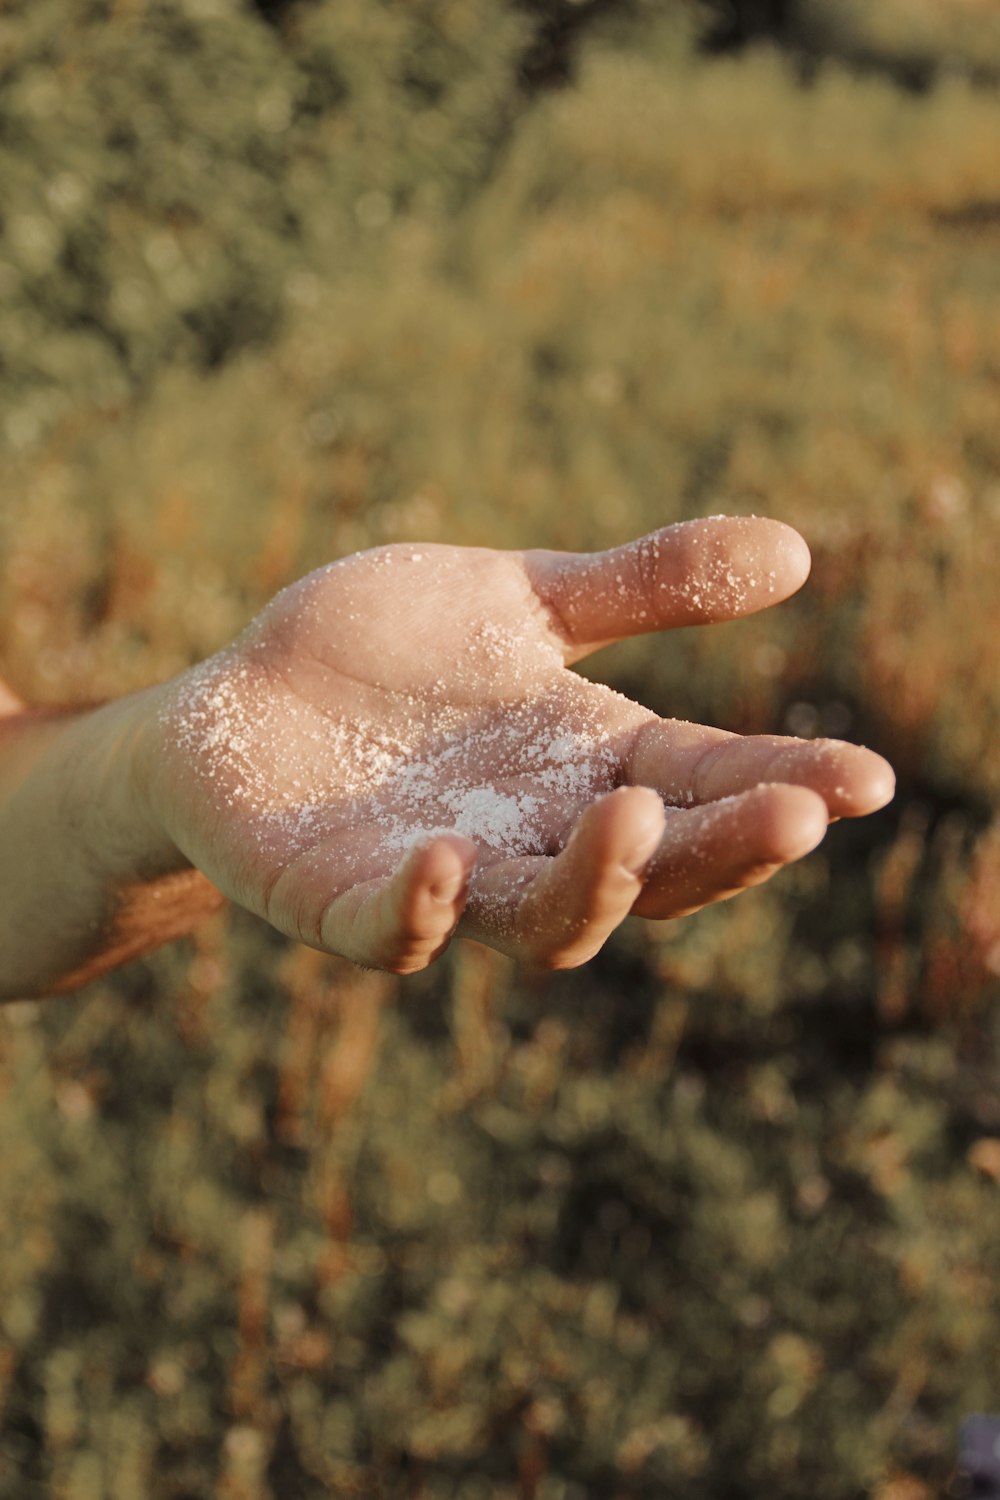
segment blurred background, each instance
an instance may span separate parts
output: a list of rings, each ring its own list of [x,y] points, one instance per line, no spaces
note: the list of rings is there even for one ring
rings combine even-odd
[[[962,1416],[1000,1407],[1000,822],[997,546],[1000,523],[1000,3],[981,0],[0,0],[0,672],[32,702],[91,700],[157,681],[223,645],[280,585],[337,554],[395,538],[587,549],[701,513],[759,512],[796,524],[815,553],[807,590],[771,616],[605,652],[587,668],[660,711],[742,730],[837,735],[873,745],[898,767],[899,797],[764,888],[681,924],[627,926],[585,970],[534,980],[472,945],[406,982],[353,970],[294,946],[238,912],[72,998],[0,1012],[0,1497],[4,1500],[318,1500],[325,1495],[477,1500],[931,1500],[947,1484]]]

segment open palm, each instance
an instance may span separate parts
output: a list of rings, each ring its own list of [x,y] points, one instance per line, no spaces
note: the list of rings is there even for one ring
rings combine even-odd
[[[456,932],[548,967],[584,963],[630,910],[655,919],[682,915],[758,882],[818,844],[831,817],[870,812],[892,796],[892,771],[876,754],[840,742],[733,736],[712,728],[667,720],[570,670],[570,663],[620,636],[751,613],[792,593],[808,574],[808,552],[798,535],[776,521],[720,518],[675,526],[608,553],[501,552],[434,545],[395,545],[352,556],[313,573],[279,594],[234,644],[167,687],[159,719],[159,814],[176,847],[223,891],[298,939],[362,963],[409,973],[441,953]]]

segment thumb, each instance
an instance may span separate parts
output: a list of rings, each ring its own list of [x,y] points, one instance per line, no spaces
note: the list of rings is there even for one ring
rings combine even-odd
[[[788,597],[802,586],[809,573],[810,557],[806,543],[796,531],[779,521],[754,517],[719,517],[678,523],[606,552],[581,554],[533,551],[523,554],[527,576],[564,643],[568,660],[575,660],[600,646],[623,637],[686,625],[712,623],[754,613]]]

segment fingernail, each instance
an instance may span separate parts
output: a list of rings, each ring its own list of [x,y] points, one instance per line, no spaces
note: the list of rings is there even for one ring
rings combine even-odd
[[[453,904],[462,890],[465,883],[465,876],[459,873],[436,883],[429,888],[432,898],[442,904],[449,905]]]

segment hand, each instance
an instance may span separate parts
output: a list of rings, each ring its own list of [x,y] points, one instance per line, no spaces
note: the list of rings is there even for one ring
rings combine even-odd
[[[426,544],[381,547],[325,566],[279,594],[233,645],[164,688],[146,763],[156,819],[175,848],[223,891],[298,940],[363,964],[405,973],[425,967],[457,933],[548,968],[572,967],[589,959],[629,912],[656,919],[684,915],[760,882],[819,843],[831,818],[869,813],[893,795],[891,767],[868,750],[838,742],[735,736],[713,728],[665,719],[568,669],[571,662],[622,636],[753,613],[794,593],[809,573],[808,548],[793,530],[775,521],[738,518],[687,522],[606,553],[499,552]]]

